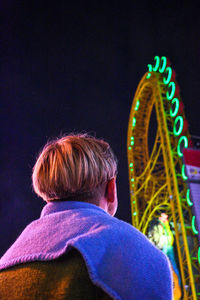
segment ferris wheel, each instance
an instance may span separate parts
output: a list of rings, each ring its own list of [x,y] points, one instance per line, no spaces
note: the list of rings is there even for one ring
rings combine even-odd
[[[183,148],[189,147],[191,143],[190,135],[188,129],[188,123],[186,119],[175,72],[171,67],[170,61],[164,56],[155,56],[153,64],[148,64],[148,71],[143,77],[139,83],[133,101],[129,119],[127,145],[131,204],[132,224],[143,233],[159,248],[168,255],[172,269],[174,281],[174,299],[200,299],[200,249],[198,245],[198,240],[195,230],[195,217],[192,212],[191,207],[190,190],[187,184],[187,177],[183,160]],[[157,127],[153,130],[151,122],[153,115],[156,116]],[[149,141],[153,138],[155,139],[151,150],[149,146]]]

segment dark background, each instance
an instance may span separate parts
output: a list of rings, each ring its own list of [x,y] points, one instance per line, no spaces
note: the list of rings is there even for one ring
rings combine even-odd
[[[134,93],[141,78],[146,71],[148,63],[152,63],[155,55],[169,57],[176,72],[187,119],[190,125],[189,131],[193,135],[200,135],[199,122],[199,84],[200,48],[198,8],[194,1],[104,1],[80,1],[70,4],[66,1],[38,1],[5,0],[1,4],[1,62],[0,83],[1,87],[0,130],[1,143],[0,202],[0,256],[9,247],[27,224],[38,217],[44,204],[32,191],[31,182],[31,171],[38,152],[48,139],[71,131],[91,133],[110,142],[119,160],[118,190],[119,202],[117,217],[131,223],[126,145],[128,119]]]

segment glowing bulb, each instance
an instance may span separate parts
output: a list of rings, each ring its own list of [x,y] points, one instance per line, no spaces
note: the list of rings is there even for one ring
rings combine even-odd
[[[192,219],[192,229],[195,235],[199,234],[198,233],[198,231],[195,226],[195,216],[193,216]]]
[[[137,118],[133,117],[132,126],[135,127],[136,123],[136,119]]]
[[[167,58],[164,56],[162,56],[160,61],[162,65],[160,66],[159,71],[161,73],[163,73],[165,70],[167,63]]]
[[[160,60],[159,56],[155,56],[154,59],[156,61],[155,66],[151,69],[155,72],[158,70],[160,62]]]
[[[131,142],[130,143],[132,147],[134,144],[134,138],[135,137],[131,136]]]
[[[170,82],[168,86],[169,89],[171,88],[171,89],[170,93],[169,90],[167,91],[166,95],[168,100],[170,100],[174,97],[176,86],[174,82]]]
[[[183,141],[184,145],[182,147],[183,148],[187,148],[188,146],[188,138],[185,136],[181,136],[179,139],[177,147],[177,152],[179,157],[182,157],[183,155],[183,153],[181,152],[181,144]]]
[[[153,69],[151,64],[148,64],[148,70],[149,72],[146,77],[148,80],[151,76],[152,69]]]
[[[189,188],[187,189],[186,198],[187,202],[189,206],[192,206],[193,204],[190,199],[190,189]]]
[[[183,163],[182,168],[182,176],[183,180],[187,180],[188,178],[186,174],[185,173],[185,166]]]
[[[175,136],[179,136],[181,133],[183,129],[183,127],[184,121],[182,116],[177,116],[174,122],[173,131],[173,132]],[[177,129],[177,125],[179,121],[179,126]]]
[[[137,111],[139,107],[140,103],[140,102],[141,101],[137,100],[134,110]]]
[[[167,73],[167,78],[164,77],[163,79],[163,83],[166,85],[169,84],[170,80],[171,82],[172,72],[172,68],[171,67],[167,67],[166,70],[166,71],[168,74]]]
[[[175,117],[177,114],[179,110],[179,102],[178,98],[174,98],[171,103],[170,111],[170,115],[171,117]],[[175,104],[174,110],[172,109],[172,105]]]

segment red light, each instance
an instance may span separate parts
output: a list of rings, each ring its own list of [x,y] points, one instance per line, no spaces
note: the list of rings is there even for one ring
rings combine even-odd
[[[172,72],[171,81],[175,81],[176,75],[176,73],[173,69]]]
[[[188,121],[185,119],[184,118],[183,128],[182,132],[185,133],[187,131],[188,127]]]
[[[180,96],[180,89],[178,84],[176,82],[176,88],[174,96],[175,98],[179,98]]]
[[[169,58],[167,58],[166,68],[167,67],[171,65],[171,62]]]

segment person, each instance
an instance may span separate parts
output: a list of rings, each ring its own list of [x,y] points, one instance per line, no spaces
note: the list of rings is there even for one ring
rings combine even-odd
[[[155,218],[150,222],[149,227],[147,234],[148,237],[150,241],[164,253],[166,254],[169,259],[171,266],[173,282],[173,300],[178,300],[182,299],[182,285],[181,278],[176,259],[175,255],[174,234],[173,236],[172,226],[173,225],[169,223],[168,216],[166,213],[162,212],[159,218]]]
[[[103,140],[84,134],[71,134],[47,143],[38,158],[33,169],[32,179],[34,191],[47,202],[42,211],[40,218],[29,224],[15,242],[3,256],[0,260],[0,299],[70,299],[93,300],[97,299],[134,300],[172,300],[172,277],[169,262],[166,256],[158,249],[141,233],[131,225],[114,217],[118,204],[116,183],[117,169],[117,160],[109,144]]]

